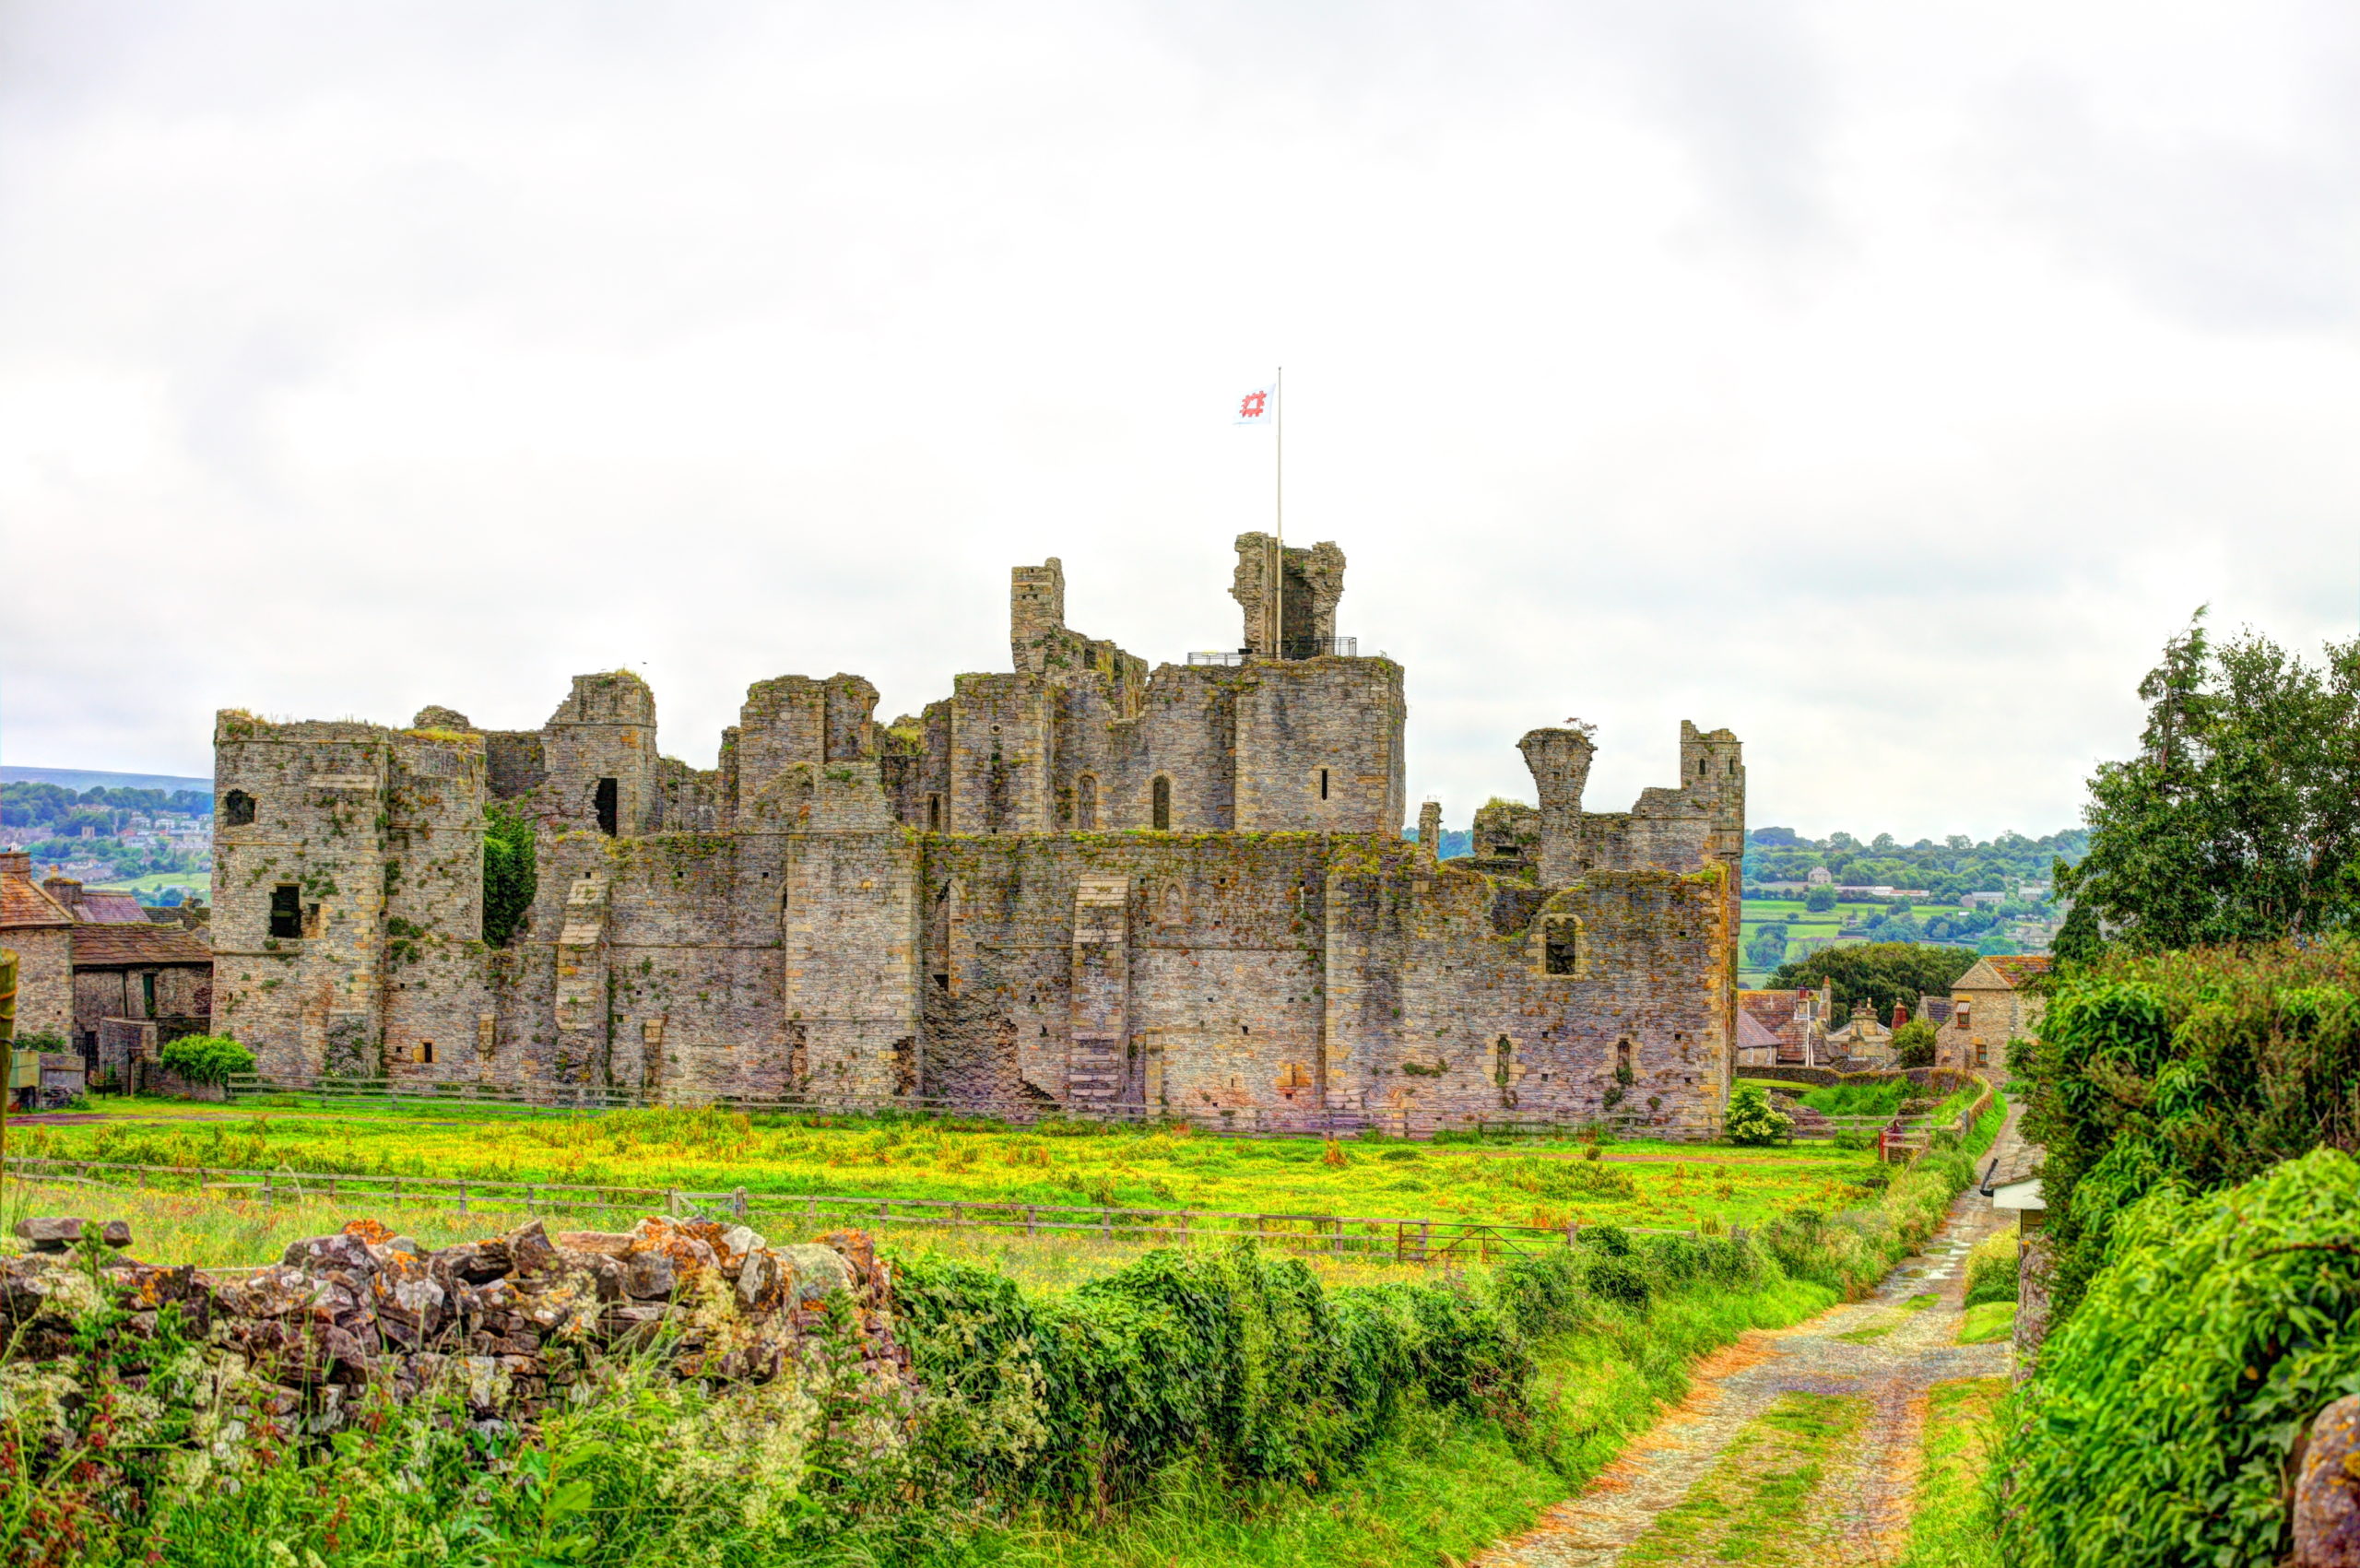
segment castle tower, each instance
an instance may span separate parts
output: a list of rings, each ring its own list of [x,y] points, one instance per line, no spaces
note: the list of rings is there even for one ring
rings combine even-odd
[[[1273,536],[1255,531],[1236,537],[1237,562],[1231,593],[1240,605],[1244,621],[1242,649],[1255,658],[1304,658],[1325,653],[1335,637],[1335,611],[1341,595],[1346,561],[1342,550],[1331,541],[1306,548],[1283,548]]]
[[[1534,780],[1540,804],[1540,881],[1543,887],[1564,887],[1575,879],[1581,869],[1579,854],[1582,797],[1596,749],[1587,725],[1572,727],[1534,729],[1524,736],[1518,745]]]
[[[622,670],[574,677],[570,696],[560,702],[545,727],[547,815],[553,824],[577,831],[595,831],[609,836],[634,837],[647,832],[655,812],[657,747],[655,705],[652,691],[636,673]]]
[[[1060,559],[1052,557],[1038,566],[1018,566],[1011,569],[1010,614],[1010,644],[1014,670],[1037,675],[1044,673],[1058,633],[1065,631],[1065,584]]]

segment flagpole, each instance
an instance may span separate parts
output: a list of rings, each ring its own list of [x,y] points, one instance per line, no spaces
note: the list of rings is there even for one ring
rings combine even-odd
[[[1283,584],[1284,580],[1283,500],[1283,367],[1279,367],[1273,385],[1276,463],[1275,467],[1275,513],[1278,558],[1274,589],[1274,601],[1277,610],[1275,635],[1278,658],[1284,660]]]

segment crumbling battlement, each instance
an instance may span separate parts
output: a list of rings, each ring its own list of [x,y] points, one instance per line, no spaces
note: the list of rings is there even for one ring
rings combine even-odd
[[[269,1074],[343,1073],[629,1091],[682,1102],[735,1096],[1151,1109],[1210,1118],[1287,1112],[1585,1118],[1616,1111],[1674,1124],[1710,1114],[1726,1092],[1732,1032],[1744,774],[1735,737],[1682,726],[1680,781],[1614,814],[1582,808],[1594,740],[1586,725],[1533,730],[1521,742],[1541,804],[1491,803],[1476,814],[1476,857],[1448,864],[1404,839],[1404,674],[1396,663],[1337,651],[1342,551],[1238,539],[1242,651],[1158,666],[1067,627],[1062,564],[1017,567],[1010,582],[1010,671],[963,675],[921,715],[879,724],[874,686],[854,674],[756,681],[710,771],[660,756],[654,693],[628,670],[581,677],[538,731],[481,731],[453,708],[425,709],[407,730],[349,723],[276,725],[226,712],[217,725],[216,1025],[250,1044]],[[482,942],[482,822],[490,802],[535,823],[537,885],[520,931],[496,951]]]

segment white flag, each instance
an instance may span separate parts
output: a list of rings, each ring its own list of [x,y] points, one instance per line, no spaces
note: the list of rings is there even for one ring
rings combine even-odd
[[[1251,391],[1239,399],[1235,412],[1234,424],[1249,426],[1268,426],[1274,424],[1277,407],[1277,388],[1274,384]]]

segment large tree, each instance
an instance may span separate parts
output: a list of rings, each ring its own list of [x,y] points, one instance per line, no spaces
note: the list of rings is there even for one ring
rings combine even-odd
[[[1953,983],[1977,961],[1975,951],[1954,946],[1905,942],[1870,942],[1825,949],[1778,968],[1769,980],[1770,989],[1815,988],[1826,982],[1833,985],[1835,1020],[1847,1018],[1853,1002],[1866,1000],[1880,1017],[1889,1016],[1897,1002],[1913,1008],[1924,994],[1948,995]]]
[[[2094,914],[2111,937],[2143,950],[2305,937],[2360,925],[2360,645],[2330,643],[2317,666],[2250,631],[2216,646],[2208,639],[2201,609],[2138,689],[2150,709],[2138,756],[2102,764],[2090,782],[2090,850],[2079,865],[2056,867],[2059,891]]]

